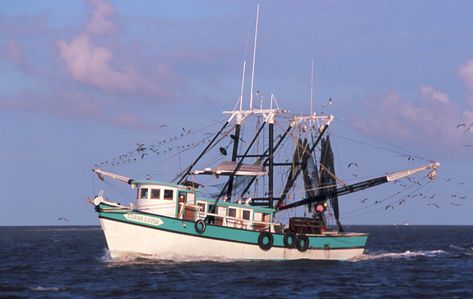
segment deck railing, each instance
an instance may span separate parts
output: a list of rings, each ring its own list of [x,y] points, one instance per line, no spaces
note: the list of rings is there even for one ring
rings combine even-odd
[[[207,212],[202,211],[202,206],[191,204],[179,203],[180,206],[178,216],[179,219],[183,219],[196,221],[200,219],[207,221],[211,221],[215,225],[244,229],[262,231],[270,231],[274,232],[274,223],[261,221],[243,219],[243,218],[232,217],[227,215],[220,215],[215,213]],[[194,213],[186,214],[186,208],[192,209]]]

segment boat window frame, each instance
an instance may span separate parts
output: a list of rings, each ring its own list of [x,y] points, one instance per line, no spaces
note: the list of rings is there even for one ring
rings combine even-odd
[[[227,210],[227,216],[230,217],[237,218],[237,210],[239,210],[235,207],[228,207]],[[231,215],[231,212],[234,212],[234,215]]]
[[[160,193],[161,189],[159,188],[150,188],[151,190],[150,195],[150,199],[158,200],[161,199],[161,191]],[[157,197],[153,197],[153,191],[158,191]]]
[[[174,191],[176,190],[170,189],[163,189],[164,191],[163,190],[163,195],[162,199],[165,200],[174,200]],[[171,197],[165,195],[169,192],[171,192]]]
[[[149,199],[149,188],[147,187],[140,187],[139,192],[139,199]],[[143,191],[145,191],[146,189],[146,196],[143,196]]]
[[[241,216],[242,219],[250,221],[251,219],[251,210],[246,209],[242,209]],[[245,218],[245,213],[248,213],[248,218]]]

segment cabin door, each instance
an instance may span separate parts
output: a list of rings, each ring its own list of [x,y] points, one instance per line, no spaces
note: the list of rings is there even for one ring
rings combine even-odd
[[[179,192],[178,195],[178,205],[180,208],[181,204],[182,203],[186,203],[187,201],[187,193],[185,192]]]

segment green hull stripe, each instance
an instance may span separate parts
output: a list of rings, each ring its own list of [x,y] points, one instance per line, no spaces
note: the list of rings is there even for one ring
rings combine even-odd
[[[154,214],[133,211],[132,214],[137,215],[141,215],[150,217],[154,219],[159,219],[162,223],[157,225],[141,221],[137,221],[126,219],[124,215],[132,213],[122,211],[118,212],[107,212],[99,211],[99,218],[121,222],[134,225],[181,234],[224,241],[249,244],[258,246],[258,237],[260,232],[256,231],[226,227],[211,225],[207,224],[205,231],[201,235],[196,232],[194,226],[195,222],[191,221],[178,219]],[[353,236],[308,236],[310,245],[309,249],[349,249],[364,248],[367,240],[367,235]],[[283,242],[284,234],[273,233],[274,242],[272,247],[285,247]]]

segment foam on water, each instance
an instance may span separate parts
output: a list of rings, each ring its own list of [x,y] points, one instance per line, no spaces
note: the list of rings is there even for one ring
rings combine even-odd
[[[114,253],[113,258],[110,252],[107,249],[101,259],[102,261],[111,265],[119,265],[138,264],[161,263],[178,263],[201,262],[210,261],[218,263],[225,263],[234,262],[235,259],[226,258],[222,257],[219,258],[202,256],[198,257],[190,256],[174,255],[170,254],[166,255],[157,255],[151,254],[151,255],[135,253],[126,252],[118,253]]]
[[[404,252],[386,252],[372,253],[364,254],[351,260],[352,261],[364,261],[368,260],[389,259],[406,259],[418,257],[434,257],[448,253],[443,250],[432,250],[410,251],[408,250]]]

